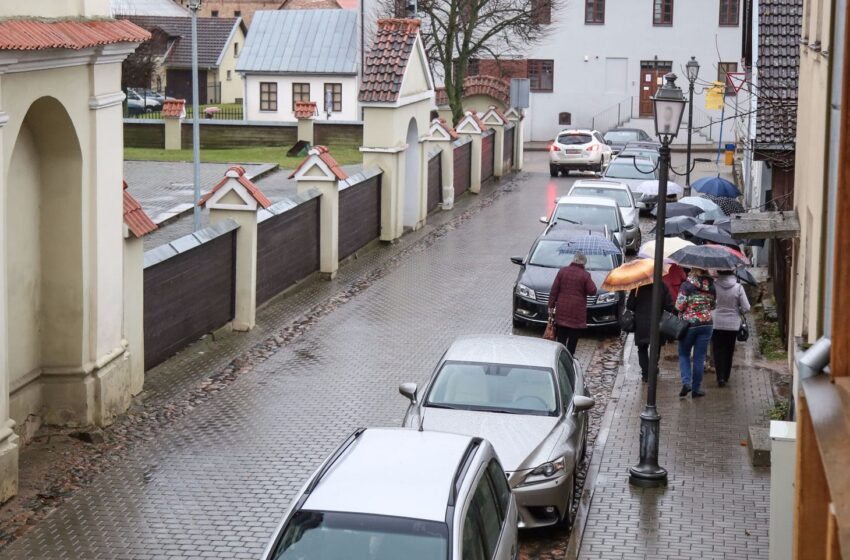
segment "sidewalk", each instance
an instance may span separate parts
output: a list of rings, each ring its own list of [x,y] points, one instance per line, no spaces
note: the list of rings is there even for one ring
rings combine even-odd
[[[750,424],[766,424],[765,415],[773,401],[769,371],[756,366],[756,335],[737,348],[730,385],[718,389],[713,374],[707,374],[703,385],[707,394],[704,399],[678,398],[680,383],[675,346],[669,345],[662,349],[657,400],[661,420],[660,463],[669,473],[668,487],[658,489],[639,489],[628,485],[628,468],[637,463],[641,412],[646,398],[646,385],[641,382],[636,351],[630,337],[624,352],[621,372],[612,397],[612,412],[604,449],[596,449],[593,460],[598,468],[578,558],[591,559],[751,559],[768,558],[769,468],[752,468],[745,445]]]

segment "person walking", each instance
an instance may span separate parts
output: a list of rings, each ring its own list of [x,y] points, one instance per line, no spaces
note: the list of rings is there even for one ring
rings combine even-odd
[[[567,347],[570,354],[574,354],[582,330],[586,329],[587,311],[587,296],[596,295],[597,289],[589,273],[584,269],[588,259],[582,252],[576,252],[571,264],[560,269],[551,287],[548,304],[550,316],[554,314],[554,319],[556,330],[556,340]]]
[[[700,268],[692,268],[681,286],[674,307],[679,311],[680,317],[689,323],[689,327],[678,345],[679,364],[682,386],[679,396],[684,397],[693,390],[693,398],[703,397],[705,394],[701,387],[706,354],[713,330],[712,311],[715,306],[716,294],[713,279]]]
[[[668,272],[661,278],[668,289],[671,299],[677,297],[681,284],[686,280],[687,275],[683,269],[677,264],[673,263],[669,265]]]
[[[713,331],[711,343],[718,386],[723,387],[728,383],[730,375],[738,332],[742,324],[742,315],[750,310],[750,305],[744,289],[735,276],[731,271],[720,271],[719,276],[715,283],[716,295],[716,307],[712,314],[713,324]]]
[[[634,313],[634,342],[637,348],[638,358],[643,382],[648,382],[649,362],[649,348],[652,317],[652,298],[653,284],[647,284],[629,292],[626,307]],[[666,284],[662,283],[662,308],[670,313],[675,311],[673,302]]]

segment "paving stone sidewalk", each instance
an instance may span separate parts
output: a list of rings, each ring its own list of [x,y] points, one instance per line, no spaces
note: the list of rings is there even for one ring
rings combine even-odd
[[[662,489],[637,489],[628,484],[628,468],[637,463],[640,420],[646,397],[646,385],[642,383],[635,348],[627,344],[624,376],[619,394],[613,395],[614,416],[603,454],[578,558],[583,559],[645,560],[659,558],[717,560],[768,559],[769,486],[770,478],[769,468],[752,468],[745,445],[750,424],[766,425],[766,412],[773,402],[769,371],[755,366],[755,335],[749,342],[738,346],[730,384],[724,388],[717,387],[714,374],[707,374],[703,385],[708,395],[702,399],[678,398],[680,383],[675,348],[670,344],[664,348],[656,404],[661,416],[660,464],[669,471],[669,486]]]

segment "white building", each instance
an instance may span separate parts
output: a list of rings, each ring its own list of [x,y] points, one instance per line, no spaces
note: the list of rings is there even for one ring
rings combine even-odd
[[[673,71],[679,76],[678,85],[688,94],[684,66],[694,55],[701,66],[695,101],[695,126],[707,121],[708,115],[719,121],[721,111],[705,110],[703,90],[708,82],[724,80],[723,70],[736,71],[740,69],[742,42],[740,0],[586,0],[581,2],[565,1],[551,15],[551,31],[544,41],[522,54],[527,57],[527,76],[531,82],[531,106],[526,123],[526,138],[533,140],[550,140],[567,122],[558,115],[569,112],[571,126],[594,127],[600,130],[613,126],[626,113],[651,118],[652,105],[649,99],[667,72]],[[734,98],[728,97],[727,108],[734,114]],[[515,64],[511,64],[513,77],[524,77],[516,74]],[[730,120],[723,138],[729,137]],[[719,130],[715,125],[714,136],[716,141]]]
[[[319,109],[317,120],[352,121],[359,119],[357,70],[358,66],[358,14],[352,10],[282,10],[255,12],[250,32],[236,69],[244,81],[244,113],[248,121],[297,121],[293,112],[295,101],[314,101]]]

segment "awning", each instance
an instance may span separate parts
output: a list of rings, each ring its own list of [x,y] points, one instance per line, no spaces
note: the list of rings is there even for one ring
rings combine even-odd
[[[732,237],[742,239],[799,238],[800,224],[796,211],[764,212],[733,214],[730,217],[732,229],[731,231]]]

